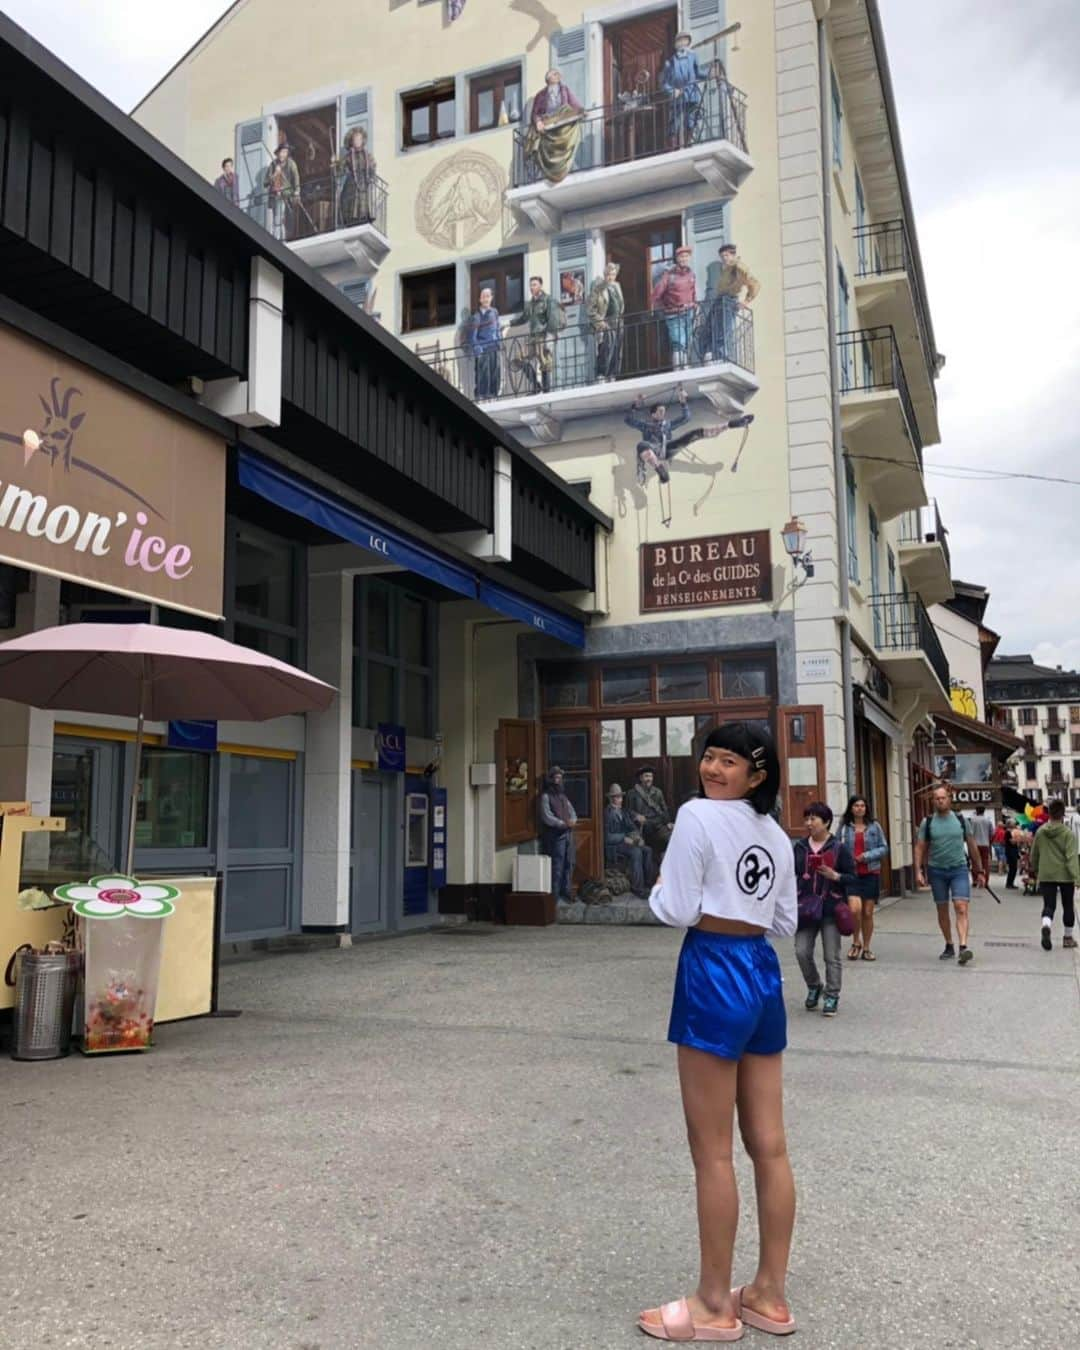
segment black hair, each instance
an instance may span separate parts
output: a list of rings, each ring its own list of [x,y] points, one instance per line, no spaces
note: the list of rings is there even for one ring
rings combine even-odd
[[[1048,814],[1051,819],[1058,820],[1063,820],[1065,815],[1065,804],[1063,800],[1059,799],[1053,799],[1048,806]]]
[[[646,773],[652,773],[655,777],[655,767],[649,763],[641,766],[636,770],[635,779],[639,779]]]
[[[826,826],[831,826],[833,819],[833,813],[831,808],[824,802],[819,801],[809,803],[804,810],[803,814],[804,820],[811,815],[815,815],[821,818],[825,822]]]
[[[746,799],[758,814],[767,815],[773,813],[780,788],[780,764],[774,741],[768,729],[745,721],[734,721],[719,725],[709,732],[702,742],[699,753],[699,767],[707,749],[720,749],[729,751],[749,761],[752,771],[764,770],[766,778],[754,788]],[[698,796],[705,796],[704,788],[700,783],[700,766]]]
[[[861,801],[865,803],[866,807],[865,821],[867,825],[873,822],[875,818],[871,810],[869,801],[865,795],[860,793],[856,793],[851,796],[843,813],[841,823],[846,826],[854,824],[853,807],[856,802]]]
[[[663,401],[658,401],[649,405],[649,409],[650,413],[655,413],[658,408],[666,408],[666,403]]]
[[[232,157],[226,157],[221,163],[221,168],[224,169],[226,165],[234,163]]]
[[[544,279],[541,275],[534,275],[529,277],[530,284],[533,281],[539,282],[542,287]]]

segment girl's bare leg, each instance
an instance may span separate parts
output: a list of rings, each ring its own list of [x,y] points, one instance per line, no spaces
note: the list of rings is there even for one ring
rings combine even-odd
[[[748,1307],[774,1320],[786,1321],[790,1314],[784,1291],[795,1215],[795,1188],[787,1151],[783,1115],[781,1054],[763,1056],[746,1054],[739,1063],[737,1081],[737,1100],[739,1124],[744,1144],[754,1164],[759,1228],[759,1263],[753,1282],[745,1287],[744,1300]]]

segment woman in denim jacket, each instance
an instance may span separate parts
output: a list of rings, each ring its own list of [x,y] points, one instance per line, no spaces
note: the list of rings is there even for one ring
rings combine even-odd
[[[856,862],[856,873],[853,884],[849,883],[847,897],[855,922],[851,946],[847,955],[849,960],[875,961],[876,957],[871,948],[875,907],[880,895],[880,878],[881,862],[888,854],[888,844],[881,826],[874,820],[865,797],[857,793],[851,797],[842,818],[839,839],[850,851]]]

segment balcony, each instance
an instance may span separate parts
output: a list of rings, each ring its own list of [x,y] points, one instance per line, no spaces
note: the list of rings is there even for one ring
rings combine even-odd
[[[935,500],[926,507],[914,509],[901,517],[898,555],[901,569],[906,580],[928,606],[950,599],[954,594],[951,576],[951,560],[946,531],[942,524],[937,504]]]
[[[891,327],[840,332],[837,339],[842,424],[845,444],[851,459],[859,461],[861,481],[873,497],[882,521],[928,505],[923,476],[922,442],[899,350]]]
[[[1067,794],[1071,784],[1071,779],[1067,776],[1050,774],[1046,776],[1045,781],[1047,790],[1053,795],[1058,795],[1063,796]]]
[[[592,108],[579,115],[574,124],[581,138],[567,173],[557,182],[547,178],[537,150],[537,138],[532,128],[516,131],[510,190],[505,194],[508,205],[538,229],[552,234],[561,228],[562,214],[707,182],[721,198],[731,198],[754,167],[746,149],[746,96],[722,79],[710,77],[699,83],[700,101],[695,105],[661,92],[625,95],[618,104]]]
[[[930,711],[939,708],[946,712],[950,706],[950,679],[948,662],[933,624],[921,599],[888,594],[870,596],[869,603],[872,613],[874,640],[878,662],[895,687],[922,694]]]
[[[855,234],[858,257],[855,280],[855,294],[860,313],[876,324],[893,328],[904,360],[911,376],[912,399],[926,445],[939,441],[936,392],[934,381],[936,354],[931,349],[928,309],[911,253],[906,225],[901,219],[885,223],[856,227]]]
[[[362,275],[369,276],[377,270],[391,249],[386,233],[387,185],[378,175],[372,175],[357,189],[338,176],[314,178],[303,181],[298,195],[288,198],[267,190],[253,193],[241,203],[242,209],[277,238],[287,243],[296,255],[316,269],[351,260]]]
[[[600,335],[583,326],[543,339],[520,335],[506,336],[487,360],[464,347],[418,349],[416,353],[457,390],[478,403],[500,426],[528,430],[536,441],[545,445],[561,439],[563,423],[606,413],[626,414],[635,400],[671,401],[676,382],[692,397],[705,397],[723,418],[738,416],[759,386],[754,371],[754,336],[752,311],[713,303],[698,305],[678,316],[689,340],[685,365],[672,347],[669,320],[657,312],[626,315],[620,332]]]

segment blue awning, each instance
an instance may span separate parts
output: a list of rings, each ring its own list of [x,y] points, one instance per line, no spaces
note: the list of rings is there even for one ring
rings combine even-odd
[[[476,599],[500,613],[579,649],[585,646],[585,631],[583,623],[476,573],[463,564],[392,527],[286,469],[242,447],[238,451],[238,476],[240,485],[268,501],[385,560],[435,582],[467,598]]]

